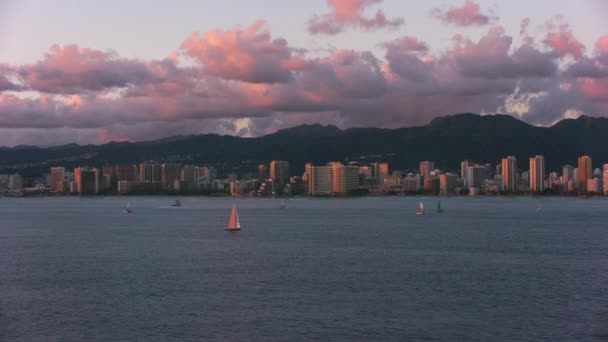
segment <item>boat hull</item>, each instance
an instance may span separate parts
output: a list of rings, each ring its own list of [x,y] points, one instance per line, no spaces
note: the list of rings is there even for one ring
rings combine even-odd
[[[225,231],[239,231],[242,229],[238,228],[224,228]]]

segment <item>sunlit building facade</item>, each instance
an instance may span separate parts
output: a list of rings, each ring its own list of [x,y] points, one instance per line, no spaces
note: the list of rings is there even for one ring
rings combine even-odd
[[[587,156],[582,156],[578,158],[578,169],[577,174],[578,188],[580,192],[588,192],[588,180],[592,178],[592,161],[591,157]]]
[[[544,156],[538,155],[529,160],[530,164],[529,177],[529,181],[530,191],[535,192],[540,192],[544,191],[545,187],[544,185],[545,181],[545,165]]]
[[[515,156],[508,156],[507,158],[503,158],[501,167],[502,171],[503,184],[503,188],[505,192],[514,193],[517,191],[517,161]]]

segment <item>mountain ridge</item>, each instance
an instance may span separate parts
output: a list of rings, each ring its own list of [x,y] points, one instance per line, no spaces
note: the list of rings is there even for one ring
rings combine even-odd
[[[58,165],[72,167],[81,165],[100,166],[107,164],[137,163],[146,160],[170,161],[198,164],[213,164],[224,170],[254,170],[257,163],[277,159],[291,161],[294,170],[300,170],[306,162],[323,163],[334,160],[370,162],[378,160],[388,161],[393,169],[414,169],[421,160],[434,160],[437,166],[445,170],[459,170],[459,163],[462,159],[497,164],[503,156],[514,155],[518,158],[518,166],[522,169],[527,169],[528,158],[538,154],[544,154],[548,169],[554,169],[566,163],[575,164],[577,157],[583,154],[591,155],[595,162],[608,162],[608,152],[603,147],[608,145],[608,119],[583,116],[576,119],[564,119],[549,127],[534,126],[508,115],[479,115],[471,113],[463,113],[435,118],[425,125],[391,129],[358,127],[342,129],[332,125],[308,124],[296,126],[258,137],[237,137],[228,135],[208,134],[178,136],[142,142],[112,142],[100,145],[84,145],[70,144],[45,148],[39,147],[0,148],[0,172],[21,172],[29,174],[48,172],[48,167]]]

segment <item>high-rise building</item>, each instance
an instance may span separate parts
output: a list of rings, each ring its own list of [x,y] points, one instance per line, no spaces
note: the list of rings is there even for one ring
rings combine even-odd
[[[91,195],[99,193],[100,186],[99,171],[95,168],[80,167],[74,169],[75,176],[76,188],[77,192],[82,195]]]
[[[389,173],[388,163],[382,163],[376,162],[373,164],[374,168],[374,176],[376,180],[377,185],[383,185],[384,183],[384,179],[388,177]]]
[[[419,174],[415,175],[411,173],[410,173],[404,178],[403,183],[405,192],[419,192],[421,189],[421,178]]]
[[[128,181],[132,182],[137,180],[137,165],[116,165],[114,168],[114,173],[117,181]]]
[[[449,194],[454,193],[457,185],[457,177],[455,174],[449,173],[444,173],[446,174],[442,174],[439,176],[440,188],[440,193],[443,194]]]
[[[608,164],[604,164],[603,167],[603,190],[604,194],[608,195]]]
[[[587,192],[592,193],[602,193],[603,191],[603,184],[602,179],[596,177],[596,178],[589,179],[587,182]]]
[[[470,166],[466,168],[465,183],[467,187],[480,187],[486,177],[486,167],[482,166]]]
[[[579,192],[587,192],[587,184],[589,179],[592,179],[592,161],[591,157],[587,156],[582,156],[578,158],[578,176],[577,178],[579,187],[578,185]]]
[[[561,179],[563,184],[567,184],[569,181],[574,180],[574,167],[571,165],[567,165],[569,164],[562,166],[562,179]]]
[[[312,196],[327,196],[331,195],[332,191],[331,166],[315,166],[311,164],[306,164],[306,174],[308,182],[308,194]]]
[[[311,163],[306,165],[306,174],[308,181],[308,194],[314,196],[341,195],[346,195],[359,188],[359,168],[356,166],[346,166],[339,162],[332,162],[325,166],[313,166]]]
[[[269,177],[269,169],[267,164],[259,164],[258,167],[258,178],[260,181],[267,180]]]
[[[544,184],[545,176],[545,165],[544,156],[538,155],[529,159],[530,163],[529,178],[530,182],[529,184],[531,192],[541,192],[545,190]]]
[[[22,179],[20,175],[18,174],[12,174],[14,175],[10,175],[8,181],[8,189],[11,190],[15,190],[19,191],[22,190]]]
[[[469,166],[473,166],[473,163],[469,161],[462,161],[461,164],[461,168],[460,177],[463,181],[465,186],[467,186],[466,181],[466,171]]]
[[[185,182],[190,186],[192,186],[195,182],[195,166],[188,164],[184,165],[183,164],[180,174],[180,181]]]
[[[50,172],[50,178],[49,185],[52,191],[59,192],[63,192],[64,188],[64,186],[63,182],[64,182],[66,178],[66,174],[65,169],[64,167],[51,167]]]
[[[430,174],[434,169],[434,162],[430,161],[423,161],[419,163],[420,174],[424,181],[425,180],[430,179]]]
[[[175,181],[180,179],[181,168],[181,164],[167,163],[163,163],[161,171],[161,188],[164,190],[173,190],[174,188]]]
[[[151,162],[146,162],[141,164],[140,163],[139,174],[139,181],[146,183],[161,183],[161,177],[162,165],[157,163]]]
[[[290,175],[289,162],[287,161],[273,160],[270,164],[270,177],[276,185],[276,189],[281,193],[283,188],[289,181]]]
[[[337,162],[333,162],[328,164],[331,168],[332,186],[332,193],[338,195],[345,195],[359,188],[359,170],[357,166],[345,166],[341,163]]]
[[[505,192],[515,193],[517,190],[517,161],[515,156],[510,156],[502,159],[502,164],[501,169],[502,167],[503,188]]]

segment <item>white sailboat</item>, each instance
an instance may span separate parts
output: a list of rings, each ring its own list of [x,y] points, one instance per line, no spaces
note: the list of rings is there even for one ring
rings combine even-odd
[[[536,211],[538,212],[542,211],[542,207],[541,203],[538,203],[537,206]]]
[[[132,211],[130,207],[130,203],[131,202],[127,201],[126,206],[123,211],[123,212],[128,214],[132,213]]]
[[[238,213],[236,209],[236,207],[234,203],[233,204],[232,209],[231,209],[229,221],[227,227],[223,230],[234,231],[238,231],[241,229],[240,224]]]
[[[283,209],[285,209],[287,206],[285,201],[283,200],[281,200],[280,208]]]
[[[419,207],[417,212],[415,213],[418,215],[423,215],[424,213],[424,206],[422,202],[419,202]]]

